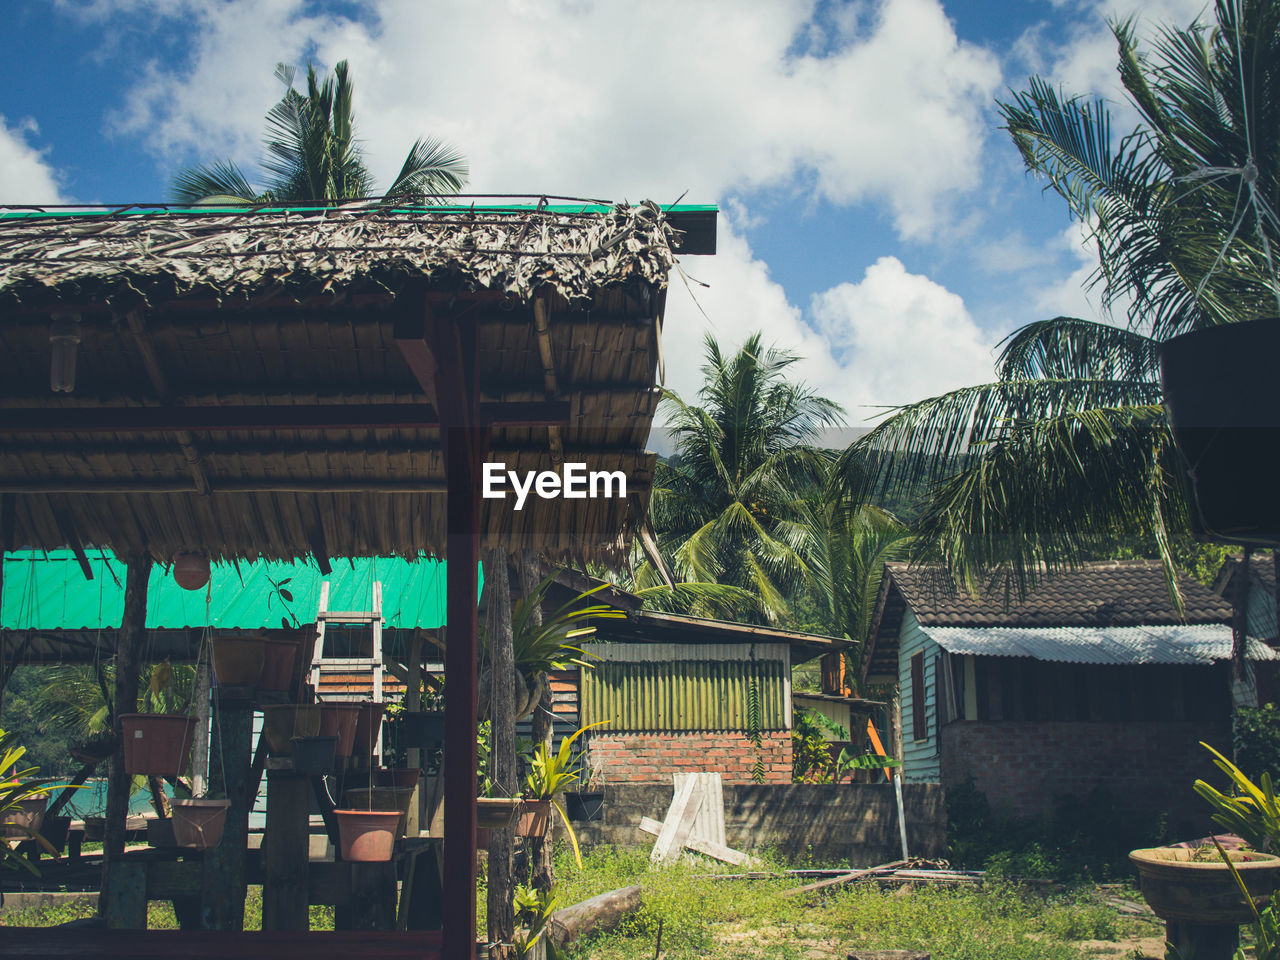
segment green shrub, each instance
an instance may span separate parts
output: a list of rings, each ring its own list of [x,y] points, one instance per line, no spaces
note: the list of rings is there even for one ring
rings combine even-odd
[[[1268,703],[1258,708],[1238,708],[1233,719],[1233,742],[1236,764],[1250,780],[1259,781],[1263,772],[1271,774],[1274,780],[1280,773],[1280,707],[1273,703]]]

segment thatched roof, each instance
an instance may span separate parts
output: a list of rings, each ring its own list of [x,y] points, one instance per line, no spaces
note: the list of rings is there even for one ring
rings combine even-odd
[[[655,457],[644,450],[656,405],[666,282],[681,234],[671,226],[678,215],[652,205],[565,208],[542,204],[535,207],[391,209],[376,205],[325,211],[96,211],[0,215],[0,534],[7,547],[93,544],[166,558],[179,549],[204,549],[217,558],[444,553],[443,462],[437,416],[405,352],[402,325],[432,314],[476,328],[480,400],[495,407],[558,401],[568,409],[565,426],[495,426],[492,455],[513,470],[549,469],[565,460],[628,473],[627,500],[537,500],[515,513],[511,501],[485,501],[485,543],[535,548],[552,557],[617,561],[646,511]],[[50,392],[50,318],[65,309],[81,316],[76,387],[70,395]]]

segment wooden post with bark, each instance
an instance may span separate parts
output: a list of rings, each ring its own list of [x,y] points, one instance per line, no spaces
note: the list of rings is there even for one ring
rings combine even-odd
[[[519,786],[516,780],[515,734],[515,672],[509,577],[506,552],[501,548],[494,548],[486,564],[487,614],[489,634],[490,674],[490,754],[491,776],[497,792],[507,795],[519,795]],[[491,830],[488,858],[488,935],[491,942],[510,943],[514,936],[513,830],[508,827]]]
[[[139,552],[126,556],[126,582],[123,614],[116,654],[112,725],[117,741],[109,765],[102,880],[99,908],[100,914],[107,916],[112,893],[111,872],[114,865],[124,852],[129,801],[132,779],[125,769],[124,756],[124,740],[120,718],[122,714],[134,712],[137,704],[140,662],[145,626],[148,583],[153,561],[147,552]]]

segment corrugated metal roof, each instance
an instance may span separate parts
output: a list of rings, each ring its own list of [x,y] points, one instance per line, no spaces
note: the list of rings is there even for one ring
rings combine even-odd
[[[331,575],[324,577],[313,562],[245,562],[212,564],[211,590],[185,591],[175,583],[167,567],[154,566],[149,580],[146,627],[155,629],[211,626],[224,629],[278,628],[287,613],[270,582],[291,578],[286,587],[294,599],[288,606],[301,624],[315,620],[322,581],[330,582],[329,610],[357,611],[370,609],[373,580],[382,582],[384,615],[387,628],[437,628],[445,623],[445,562],[436,559],[364,558],[333,560]],[[5,555],[0,626],[8,630],[116,629],[122,624],[125,566],[109,552],[93,549],[89,556],[95,579],[87,582],[71,550],[15,551]]]
[[[1214,625],[1160,625],[1129,627],[925,627],[924,632],[950,653],[983,656],[1027,657],[1042,661],[1087,664],[1137,665],[1144,664],[1209,664],[1231,658],[1232,635],[1230,626]],[[1272,648],[1258,640],[1249,640],[1249,659],[1276,660],[1280,658]]]

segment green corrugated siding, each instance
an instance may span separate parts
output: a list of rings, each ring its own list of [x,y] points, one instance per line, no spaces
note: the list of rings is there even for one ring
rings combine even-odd
[[[433,559],[359,558],[352,561],[334,558],[330,577],[322,576],[313,562],[265,562],[212,565],[211,590],[185,591],[176,584],[166,567],[154,566],[149,580],[146,627],[153,629],[211,626],[226,629],[258,629],[279,627],[284,613],[270,581],[291,578],[286,588],[294,597],[289,607],[301,623],[315,620],[322,581],[330,581],[329,610],[358,611],[370,609],[373,580],[382,582],[384,615],[387,628],[437,628],[445,623],[445,562]],[[108,551],[90,550],[87,554],[95,578],[88,582],[70,550],[16,551],[4,555],[1,625],[9,630],[112,629],[120,626],[123,611],[125,566]]]
[[[625,731],[707,731],[747,729],[748,688],[753,675],[758,682],[762,730],[787,730],[785,663],[777,660],[737,661],[596,662],[593,668],[581,671],[581,707],[583,724],[608,721],[600,730]]]

